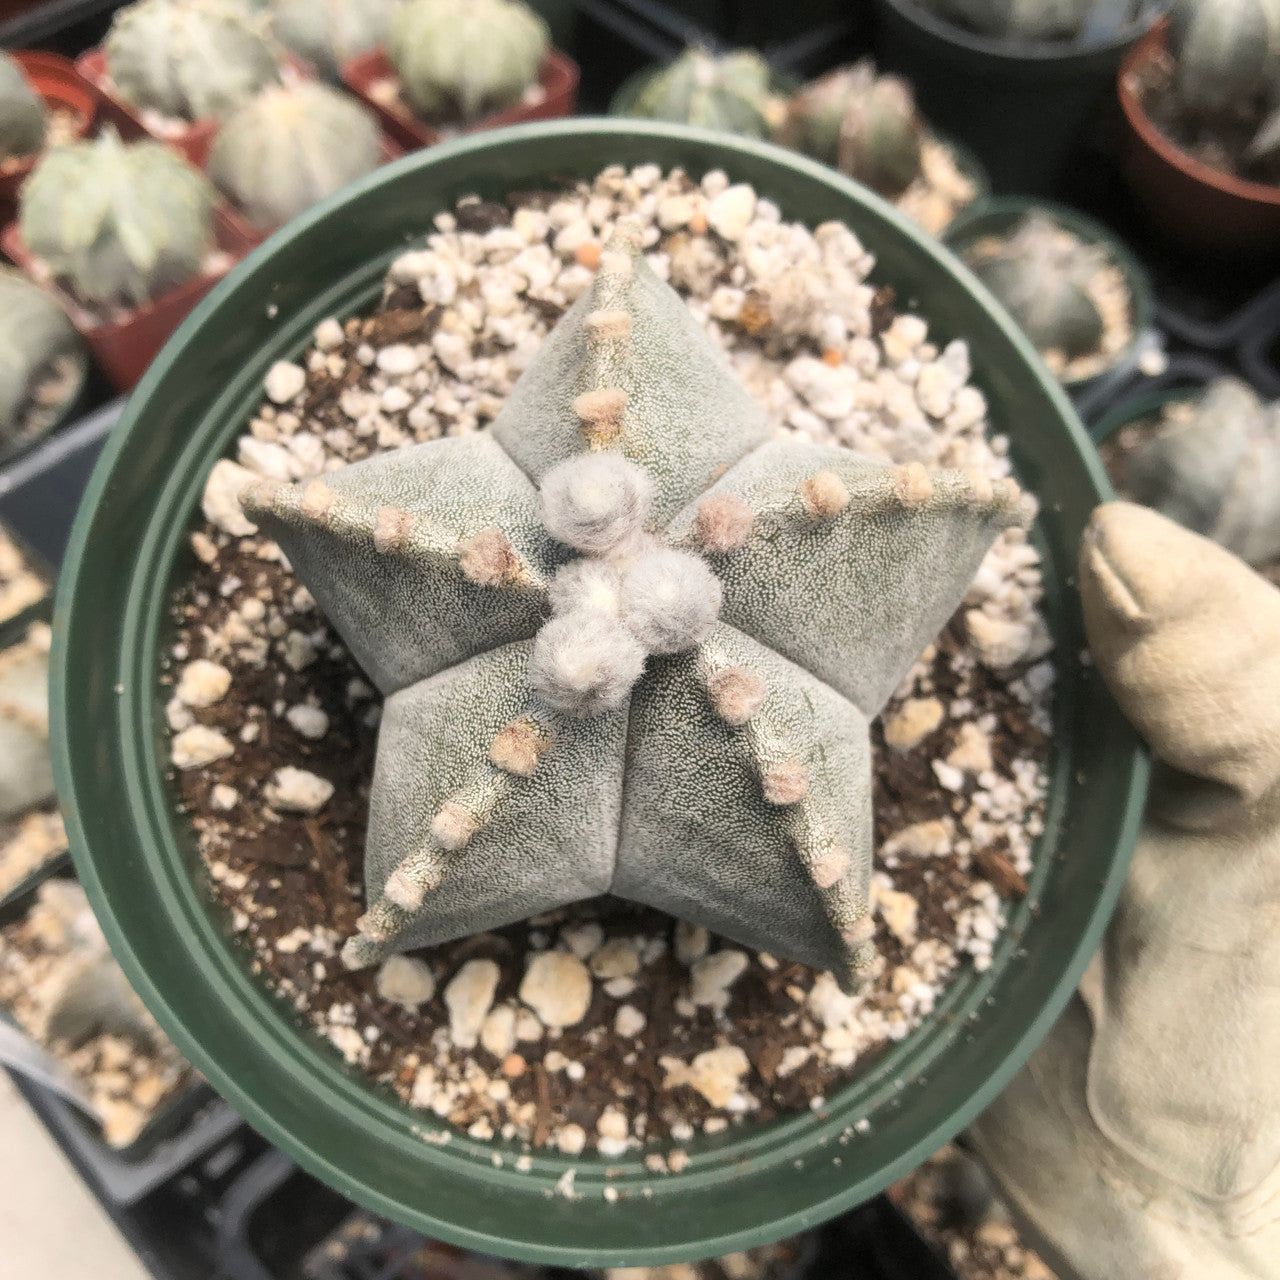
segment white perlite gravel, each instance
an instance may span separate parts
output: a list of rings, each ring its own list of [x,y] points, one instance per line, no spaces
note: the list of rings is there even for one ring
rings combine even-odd
[[[648,167],[609,170],[543,209],[521,206],[509,223],[483,232],[460,230],[454,213],[439,214],[424,244],[398,257],[388,274],[387,293],[409,291],[439,312],[430,341],[350,346],[355,329],[326,318],[297,367],[338,380],[355,360],[361,375],[340,394],[338,425],[308,416],[305,390],[283,404],[264,403],[237,447],[238,461],[214,466],[202,509],[214,528],[192,535],[196,554],[208,564],[235,541],[259,560],[280,559],[276,546],[254,536],[231,496],[253,473],[300,480],[380,451],[483,428],[493,419],[560,312],[587,288],[602,245],[620,216],[641,221],[652,267],[675,284],[780,433],[840,443],[886,460],[975,469],[994,479],[1010,474],[1007,440],[984,435],[986,403],[969,379],[969,354],[963,340],[937,346],[923,317],[899,315],[877,333],[874,261],[847,227],[833,222],[811,229],[783,221],[776,205],[714,171],[699,183]],[[906,957],[882,976],[878,1000],[847,997],[827,974],[786,988],[794,1007],[784,1024],[804,1039],[781,1055],[780,1079],[814,1061],[839,1072],[922,1023],[963,960],[985,969],[1006,918],[1002,900],[971,860],[994,847],[1025,876],[1047,786],[1035,759],[998,767],[990,753],[994,716],[977,717],[966,692],[984,667],[1005,680],[1034,728],[1047,734],[1053,680],[1037,553],[1020,530],[1010,530],[992,547],[964,604],[968,644],[948,656],[955,695],[935,689],[932,645],[899,689],[890,752],[949,725],[949,748],[934,763],[937,817],[902,828],[881,844],[874,884],[875,909]],[[508,1076],[535,1062],[574,1081],[584,1068],[554,1048],[558,1030],[582,1019],[597,990],[618,1002],[607,1027],[638,1054],[647,1018],[627,1000],[668,945],[666,937],[606,942],[598,923],[572,921],[532,934],[526,977],[515,1000],[494,1004],[499,972],[490,960],[468,960],[453,972],[434,972],[448,1014],[424,1030],[420,1054],[392,1082],[412,1104],[466,1127],[471,1136],[532,1140],[534,1117],[528,1106],[508,1106]],[[690,978],[674,1009],[679,1017],[718,1016],[721,1045],[688,1060],[651,1056],[677,1098],[695,1090],[717,1113],[698,1123],[708,1133],[758,1109],[746,1059],[724,1010],[743,971],[778,970],[778,960],[727,946],[682,922],[671,945]],[[206,650],[235,676],[280,664],[304,672],[326,641],[324,631],[303,632],[250,596],[207,641]],[[911,895],[894,887],[905,868],[957,858],[973,881],[957,911],[955,936],[931,937]],[[649,1120],[620,1095],[612,1118],[594,1134],[559,1117],[548,1140],[569,1155],[593,1145],[614,1155],[642,1145]],[[331,781],[280,769],[243,802],[322,812]],[[293,996],[350,1062],[366,1062],[377,1031],[353,1027],[351,1004],[323,1008],[296,991]],[[173,763],[185,770],[225,747],[199,733],[199,697],[183,704]],[[201,830],[215,879],[224,887],[241,873],[219,860],[229,851]],[[261,714],[322,735],[320,721],[282,703]],[[247,900],[234,922],[264,957],[270,950]],[[322,928],[296,942],[327,958],[341,941]],[[648,1157],[673,1173],[687,1162],[679,1149]],[[679,1119],[667,1127],[678,1143],[694,1136],[694,1125]],[[313,602],[301,586],[294,601],[302,627]],[[269,378],[277,394],[287,383],[277,364]],[[349,699],[371,696],[363,682],[353,680]],[[190,658],[178,645],[175,670]]]

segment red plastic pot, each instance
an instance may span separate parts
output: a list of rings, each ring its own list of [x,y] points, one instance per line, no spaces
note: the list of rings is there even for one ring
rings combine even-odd
[[[58,298],[111,384],[120,392],[127,392],[135,386],[172,333],[222,276],[254,246],[255,241],[246,234],[242,218],[224,205],[215,210],[215,245],[229,257],[224,268],[198,276],[159,297],[138,307],[118,319],[104,320],[95,317],[44,271],[36,257],[26,248],[17,222],[11,223],[0,233],[0,249],[31,278]]]
[[[99,97],[95,88],[80,75],[71,60],[56,54],[26,51],[16,51],[8,55],[49,110],[67,110],[75,116],[74,138],[83,138],[91,129],[99,108]],[[20,186],[32,169],[41,153],[35,152],[28,156],[16,157],[0,163],[0,208],[8,217]]]
[[[1196,250],[1221,255],[1280,251],[1280,187],[1242,180],[1203,163],[1180,148],[1157,128],[1143,109],[1138,92],[1145,70],[1166,52],[1167,18],[1156,25],[1128,54],[1119,71],[1118,92],[1124,120],[1120,149],[1127,180],[1151,221],[1170,238]]]
[[[577,63],[556,49],[550,50],[541,63],[539,78],[542,95],[536,102],[519,104],[456,130],[445,130],[423,121],[405,104],[399,91],[398,76],[384,49],[379,47],[351,59],[342,68],[341,77],[345,85],[376,113],[386,134],[408,151],[435,144],[451,133],[467,133],[513,124],[571,116],[574,112],[580,73]]]

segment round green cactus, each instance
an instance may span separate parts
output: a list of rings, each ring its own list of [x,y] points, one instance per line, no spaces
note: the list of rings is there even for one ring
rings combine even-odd
[[[296,85],[269,88],[243,106],[222,125],[212,147],[208,167],[210,178],[243,210],[256,227],[272,230],[352,180],[375,169],[380,161],[380,134],[371,114],[351,98],[321,83],[303,82]]]
[[[15,270],[0,267],[0,447],[5,447],[19,438],[33,395],[43,380],[51,374],[59,357],[81,355],[79,338],[64,311],[50,295]]]
[[[804,88],[791,102],[781,140],[829,164],[887,196],[898,197],[920,173],[922,140],[925,132],[909,84],[895,76],[877,76],[873,62],[865,60],[852,67],[836,68]]]
[[[746,944],[831,970],[849,987],[874,960],[869,904],[872,845],[870,722],[958,605],[996,535],[1029,514],[1015,484],[974,474],[889,466],[842,448],[774,439],[760,411],[680,298],[639,256],[639,233],[622,229],[605,250],[593,287],[558,322],[489,431],[395,450],[298,486],[256,480],[240,499],[247,517],[277,541],[385,699],[366,847],[367,911],[343,953],[350,966],[495,927],[605,892],[654,906]]]
[[[10,157],[28,155],[39,150],[44,142],[46,123],[45,109],[41,100],[28,83],[17,64],[0,52],[0,161]]]
[[[426,119],[471,121],[514,105],[537,82],[540,64],[550,45],[549,29],[543,20],[520,0],[409,0],[392,14],[388,54],[402,82],[404,95],[413,109]]]
[[[274,0],[271,9],[272,29],[279,40],[288,48],[311,63],[321,75],[334,82],[339,79],[342,66],[353,57],[386,43],[389,37],[391,17],[400,0],[360,0],[359,4],[344,0]]]
[[[1056,351],[1070,359],[1096,351],[1103,338],[1104,322],[1090,291],[1090,282],[1105,262],[1100,250],[1063,231],[1047,216],[1033,214],[1024,219],[994,253],[981,256],[967,255],[971,268],[1013,316],[1040,352]]]
[[[929,0],[929,6],[944,16],[986,36],[1024,42],[1063,40],[1074,38],[1081,33],[1100,0]]]
[[[1170,9],[1169,42],[1175,61],[1175,88],[1181,107],[1194,116],[1217,115],[1248,104],[1280,75],[1280,0],[1175,0]]]
[[[1170,417],[1164,430],[1131,457],[1122,484],[1135,499],[1158,510],[1187,527],[1222,544],[1250,564],[1263,565],[1280,557],[1280,406],[1264,406],[1249,386],[1235,379],[1225,378],[1212,382],[1189,413]]]
[[[770,89],[771,72],[762,58],[752,50],[738,50],[719,56],[699,47],[690,47],[671,63],[649,77],[626,112],[630,116],[696,125],[757,138],[769,137],[776,101]]]
[[[222,117],[264,86],[279,79],[278,59],[267,39],[265,19],[237,0],[139,0],[117,12],[103,45],[107,71],[120,93],[135,106],[186,120]]]
[[[19,219],[23,240],[82,301],[89,304],[139,304],[195,276],[213,246],[216,193],[208,180],[165,144],[149,141],[124,143],[110,127],[95,140],[54,147],[44,156],[22,188]]]

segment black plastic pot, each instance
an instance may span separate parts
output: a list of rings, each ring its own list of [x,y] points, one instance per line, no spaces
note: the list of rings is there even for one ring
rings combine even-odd
[[[883,68],[905,75],[912,81],[924,115],[975,151],[991,175],[994,188],[1000,194],[1028,193],[1042,195],[1054,193],[1071,153],[1113,95],[1116,70],[1129,47],[1144,33],[1155,13],[1150,1],[1144,7],[1144,18],[1121,32],[1097,40],[1019,45],[976,35],[937,17],[913,0],[874,0],[878,21],[877,51]]]

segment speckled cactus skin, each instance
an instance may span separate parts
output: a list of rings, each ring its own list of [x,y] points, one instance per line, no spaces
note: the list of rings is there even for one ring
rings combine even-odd
[[[516,104],[528,88],[537,81],[540,64],[550,45],[549,28],[535,12],[518,0],[409,0],[392,14],[387,52],[401,79],[403,91],[412,108],[426,119],[473,121]]]
[[[1262,565],[1280,556],[1280,406],[1264,406],[1249,386],[1232,378],[1218,379],[1207,388],[1190,419],[1162,432],[1130,459],[1123,484],[1137,500],[1156,509],[1194,531],[1212,538],[1251,564]]]
[[[929,0],[930,6],[946,17],[987,36],[1026,42],[1069,39],[1081,33],[1094,8],[1111,0]]]
[[[338,81],[341,68],[347,61],[366,51],[386,43],[389,34],[391,14],[399,7],[400,0],[310,0],[274,0],[271,9],[272,29],[279,40],[288,48],[312,64],[321,75],[334,82]]]
[[[266,37],[266,22],[247,5],[235,0],[141,0],[118,11],[103,45],[107,70],[121,94],[137,107],[188,120],[221,118],[261,88],[280,79],[277,58]]]
[[[210,177],[262,231],[274,229],[341,187],[377,167],[380,161],[380,132],[371,114],[355,100],[318,82],[302,82],[295,85],[270,87],[239,108],[221,127],[211,149],[208,167]]]
[[[0,267],[0,447],[10,443],[19,428],[33,389],[60,355],[77,349],[79,340],[67,316],[52,297],[15,270]]]
[[[210,182],[164,143],[146,141],[125,143],[108,127],[97,139],[53,148],[46,154],[21,189],[20,225],[25,244],[67,282],[79,300],[89,304],[140,303],[196,275],[213,244],[213,214],[216,196]]]
[[[877,76],[874,65],[868,60],[854,66],[834,69],[808,86],[790,102],[782,140],[831,165],[889,197],[899,196],[920,173],[923,125],[917,113],[912,92],[907,82],[892,76]]]
[[[868,909],[872,821],[869,721],[958,603],[997,532],[1027,516],[1013,482],[883,465],[839,448],[772,440],[760,413],[675,294],[638,255],[638,236],[622,231],[605,250],[594,286],[563,316],[488,433],[416,446],[337,470],[303,487],[257,481],[241,498],[247,515],[280,544],[335,626],[386,694],[366,851],[367,912],[343,956],[354,967],[607,892],[647,903],[747,944],[831,970],[849,988],[874,958]],[[639,679],[598,715],[556,711],[535,686],[538,651],[560,617],[589,630],[591,610],[618,609],[608,591],[548,589],[573,552],[539,525],[539,512],[580,550],[599,542],[599,570],[621,572],[621,625],[632,627],[630,576],[665,544],[705,575],[721,614],[699,621],[697,642],[661,657],[652,646]],[[635,476],[637,463],[653,484],[643,532],[567,534],[561,480],[593,453],[610,461],[603,474]]]
[[[15,156],[25,156],[39,150],[43,144],[45,133],[45,113],[43,104],[26,80],[18,66],[0,52],[0,160]]]
[[[1194,116],[1216,116],[1248,103],[1251,98],[1268,88],[1280,72],[1280,0],[1175,0],[1170,9],[1169,44],[1175,59],[1175,89],[1182,107]]]
[[[0,820],[6,820],[51,799],[55,793],[49,749],[48,681],[49,628],[39,623],[33,626],[27,638],[0,653]]]
[[[1088,290],[1090,280],[1103,263],[1100,250],[1076,240],[1064,245],[1058,227],[1047,217],[1031,214],[1007,237],[996,254],[971,262],[974,272],[1009,311],[1040,352],[1058,351],[1070,359],[1096,350],[1102,340],[1104,322]]]
[[[631,116],[689,124],[762,139],[770,135],[774,99],[770,90],[770,72],[767,64],[753,50],[739,50],[718,56],[702,48],[690,47],[669,65],[649,78],[628,111]]]

